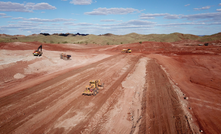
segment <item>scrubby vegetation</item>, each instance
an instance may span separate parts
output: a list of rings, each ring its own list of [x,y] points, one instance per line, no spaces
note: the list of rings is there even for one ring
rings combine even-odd
[[[141,45],[144,41],[165,42],[174,42],[184,40],[192,40],[204,42],[212,41],[217,40],[221,40],[221,33],[213,34],[215,35],[205,36],[201,37],[199,36],[188,34],[175,33],[167,34],[153,34],[145,35],[134,33],[129,33],[131,34],[121,35],[108,34],[100,35],[95,35],[91,34],[86,36],[65,36],[53,35],[45,36],[41,34],[36,35],[24,36],[17,36],[3,35],[3,33],[0,37],[0,42],[33,42],[37,41],[43,43],[52,43],[50,44],[57,43],[57,44],[68,43],[85,44],[91,44],[108,45],[112,45],[125,44],[139,42]]]

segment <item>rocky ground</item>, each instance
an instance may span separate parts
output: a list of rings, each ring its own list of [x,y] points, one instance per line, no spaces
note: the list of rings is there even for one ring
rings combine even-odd
[[[145,42],[139,43],[108,46],[68,44],[43,44],[43,55],[39,57],[32,55],[33,51],[41,45],[37,42],[23,43],[19,42],[11,43],[0,43],[0,133],[14,133],[18,134],[33,133],[46,133],[50,134],[57,133],[71,134],[76,133],[107,133],[111,134],[128,133],[128,134],[147,133],[154,134],[165,133],[169,134],[176,133],[203,133],[212,134],[219,133],[221,129],[221,51],[220,42],[210,42],[210,46],[196,46],[197,42],[184,42],[167,43],[159,42]],[[96,96],[83,96],[82,93],[91,80],[95,80],[100,79],[104,84],[104,88],[100,90]],[[59,59],[62,52],[72,56],[70,60]],[[127,48],[132,49],[132,53],[121,53],[121,50]]]

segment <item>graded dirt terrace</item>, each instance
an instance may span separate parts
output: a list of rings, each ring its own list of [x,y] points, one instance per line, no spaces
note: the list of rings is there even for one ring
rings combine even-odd
[[[32,52],[42,43],[36,42],[24,43],[18,42],[13,43],[0,43],[0,134],[10,133],[21,134],[29,133],[68,134],[80,133],[89,134],[87,133],[116,134],[122,133],[129,134],[147,133],[154,134],[165,133],[170,134],[181,133],[186,134],[199,133],[214,134],[221,132],[221,49],[219,42],[213,42],[213,45],[205,46],[187,46],[185,42],[168,43],[158,42],[147,42],[108,46],[68,44],[43,44],[43,56],[39,57],[32,56]],[[104,84],[104,88],[100,90],[96,96],[83,96],[82,93],[91,80],[95,80],[100,79]],[[59,59],[62,52],[72,56],[70,60]],[[132,49],[132,53],[121,53],[121,50],[127,48]]]

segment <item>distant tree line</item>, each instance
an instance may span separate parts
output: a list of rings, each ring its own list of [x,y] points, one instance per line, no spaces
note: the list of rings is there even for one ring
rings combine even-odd
[[[90,34],[84,34],[76,33],[78,34],[66,33],[55,33],[51,35],[66,36],[64,37],[69,36],[78,36],[76,35],[82,36],[86,36]],[[48,33],[39,33],[42,35],[46,36],[50,36],[50,34]]]

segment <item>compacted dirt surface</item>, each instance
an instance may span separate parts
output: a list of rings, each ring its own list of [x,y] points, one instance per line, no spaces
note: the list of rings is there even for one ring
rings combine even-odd
[[[44,134],[87,134],[91,133],[98,134],[117,134],[121,133],[126,134],[162,134],[160,133],[173,134],[177,133],[187,134],[198,133],[217,134],[221,132],[221,45],[220,41],[210,42],[208,46],[196,46],[197,42],[184,41],[182,42],[169,43],[157,42],[148,42],[108,46],[68,44],[42,44],[43,48],[43,55],[39,57],[31,55],[41,44],[38,42],[20,43],[22,42],[6,43],[0,43],[0,133],[4,134],[8,133],[23,134],[29,133]],[[86,96],[81,94],[90,80],[96,80],[100,79],[104,86],[96,96]],[[60,53],[65,53],[72,56],[69,60],[60,59]],[[133,53],[121,53],[121,49],[128,49],[129,47]]]

